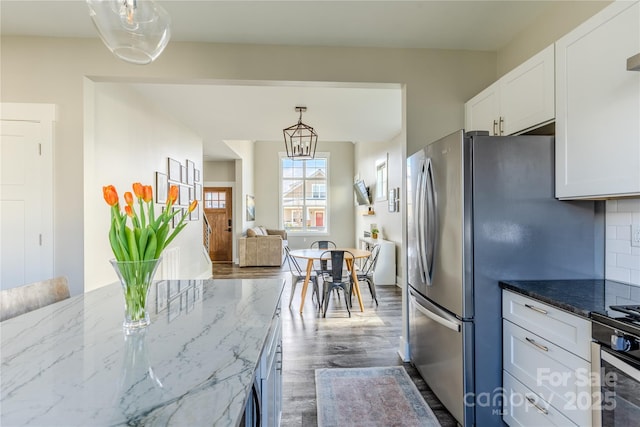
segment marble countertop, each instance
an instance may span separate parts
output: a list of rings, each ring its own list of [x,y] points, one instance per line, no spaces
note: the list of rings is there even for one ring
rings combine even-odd
[[[253,378],[284,284],[281,279],[253,279],[249,280],[197,280],[163,281],[154,283],[149,298],[150,324],[143,333],[125,336],[122,329],[124,298],[119,284],[110,285],[0,323],[1,349],[1,381],[0,426],[103,425],[206,425],[237,426],[241,418],[245,403],[253,384]]]
[[[640,299],[640,287],[610,280],[595,279],[591,280],[581,280],[501,281],[500,286],[505,289],[524,295],[583,317],[589,317],[592,312],[605,313],[609,305],[616,304],[637,304]]]

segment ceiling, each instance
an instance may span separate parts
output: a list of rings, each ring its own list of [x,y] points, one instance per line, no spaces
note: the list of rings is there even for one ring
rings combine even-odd
[[[187,41],[287,45],[463,49],[497,51],[551,6],[552,1],[417,1],[343,1],[269,1],[157,0],[169,13],[172,20],[172,41]],[[204,141],[205,159],[229,159],[237,157],[222,141],[245,140],[282,140],[282,129],[298,121],[295,105],[305,105],[309,108],[303,115],[303,122],[317,129],[320,141],[384,141],[401,132],[401,91],[398,85],[332,85],[288,82],[274,83],[251,82],[241,85],[231,82],[214,82],[214,84],[178,84],[134,83],[132,88],[201,135]],[[37,0],[0,0],[0,35],[26,35],[56,37],[97,37],[84,1]]]

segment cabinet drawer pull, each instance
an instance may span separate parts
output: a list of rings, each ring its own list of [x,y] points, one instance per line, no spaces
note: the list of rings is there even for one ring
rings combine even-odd
[[[526,396],[527,401],[533,406],[535,407],[537,411],[545,415],[548,415],[548,411],[545,409],[536,404],[535,400],[530,396]]]
[[[545,315],[549,313],[547,311],[536,307],[529,304],[524,304],[526,308],[528,308],[537,312]]]
[[[530,343],[540,349],[546,352],[548,352],[548,347],[545,346],[538,343],[534,340],[528,337],[525,337],[526,341]]]

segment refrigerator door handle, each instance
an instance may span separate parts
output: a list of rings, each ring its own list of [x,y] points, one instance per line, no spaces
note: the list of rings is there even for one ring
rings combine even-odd
[[[418,263],[420,277],[422,282],[427,282],[427,278],[425,268],[425,251],[424,234],[425,236],[424,221],[425,193],[426,189],[425,168],[425,163],[423,160],[417,177],[416,192],[416,199],[414,215],[416,219],[416,228],[415,226],[417,253],[417,265]]]
[[[436,313],[435,313],[424,306],[417,300],[415,296],[410,295],[410,300],[413,305],[419,312],[428,317],[432,320],[443,326],[456,332],[461,332],[461,325],[459,321],[455,320],[451,320],[447,319]]]
[[[425,186],[426,218],[426,227],[425,238],[428,246],[425,250],[425,255],[424,262],[426,266],[425,271],[426,281],[428,285],[432,285],[433,279],[433,270],[435,258],[436,240],[438,234],[437,213],[434,178],[433,168],[433,164],[430,158],[427,160]]]

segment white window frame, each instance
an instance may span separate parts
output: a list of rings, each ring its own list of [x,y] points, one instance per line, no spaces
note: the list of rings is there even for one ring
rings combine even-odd
[[[299,236],[328,236],[330,233],[330,222],[329,218],[330,206],[330,152],[315,152],[315,158],[325,159],[327,163],[326,176],[326,207],[324,219],[325,227],[325,231],[311,231],[306,229],[306,225],[304,231],[288,231],[288,235]],[[287,158],[286,152],[279,152],[278,166],[279,172],[279,189],[278,194],[279,220],[280,228],[284,230],[283,203],[283,188],[282,184],[283,180],[282,158]],[[304,178],[303,182],[307,180]]]

